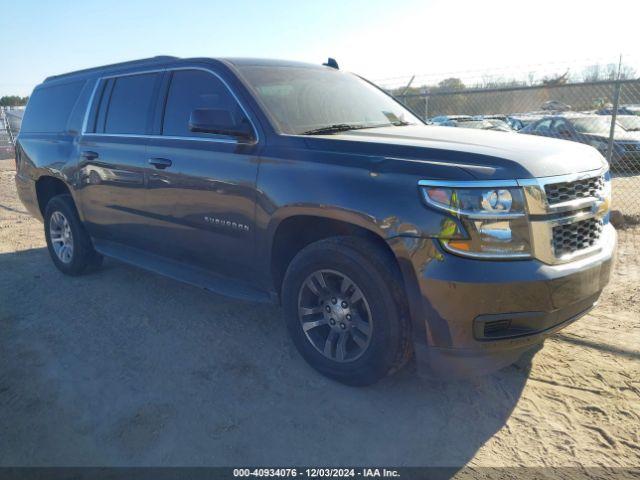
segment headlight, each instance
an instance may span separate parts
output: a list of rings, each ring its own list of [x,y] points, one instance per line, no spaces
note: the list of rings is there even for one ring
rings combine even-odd
[[[444,248],[456,254],[477,258],[527,258],[531,254],[528,224],[525,209],[522,188],[509,186],[483,187],[441,186],[436,182],[430,185],[426,182],[421,182],[424,199],[432,207],[447,212],[458,219],[466,231],[467,239],[451,238],[443,234],[440,241]]]

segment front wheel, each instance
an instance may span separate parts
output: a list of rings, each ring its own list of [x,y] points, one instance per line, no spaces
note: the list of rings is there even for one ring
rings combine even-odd
[[[377,245],[367,240],[353,237],[336,237],[313,243],[305,248],[292,260],[284,279],[282,293],[287,327],[300,353],[312,367],[329,377],[350,385],[364,385],[373,383],[404,364],[410,352],[407,309],[397,268],[387,254]]]

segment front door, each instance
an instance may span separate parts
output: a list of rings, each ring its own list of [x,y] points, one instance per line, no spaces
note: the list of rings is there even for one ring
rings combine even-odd
[[[163,115],[156,135],[149,139],[147,154],[148,159],[147,182],[148,192],[146,209],[160,233],[148,241],[148,247],[155,253],[188,264],[249,281],[254,273],[254,238],[255,190],[258,167],[258,144],[255,140],[244,141],[229,136],[191,132],[189,128],[189,117],[195,109],[207,108],[228,110],[236,123],[250,122],[247,114],[226,84],[214,72],[198,69],[180,69],[168,73]]]

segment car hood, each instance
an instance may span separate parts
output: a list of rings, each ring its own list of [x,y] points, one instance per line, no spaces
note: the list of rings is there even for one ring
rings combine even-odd
[[[308,148],[378,156],[390,160],[422,161],[426,165],[433,163],[453,165],[462,169],[474,177],[480,179],[504,179],[544,177],[599,169],[607,163],[596,149],[579,143],[530,135],[425,125],[398,127],[393,126],[349,131],[337,134],[307,137]]]

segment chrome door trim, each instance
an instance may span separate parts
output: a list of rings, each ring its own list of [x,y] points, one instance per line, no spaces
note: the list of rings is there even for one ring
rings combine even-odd
[[[92,93],[86,108],[81,134],[82,136],[89,135],[112,137],[168,139],[193,141],[194,140],[219,143],[246,144],[258,144],[260,141],[259,130],[257,129],[253,119],[234,91],[229,85],[218,73],[211,69],[199,66],[181,66],[179,67],[171,67],[160,69],[153,69],[100,76],[96,78]],[[240,142],[234,139],[179,136],[147,135],[137,134],[113,134],[89,132],[86,131],[89,115],[93,106],[98,86],[102,81],[112,78],[116,78],[153,73],[171,72],[181,70],[195,70],[204,71],[209,73],[220,80],[241,108],[250,123],[255,136],[255,140],[248,142]]]

